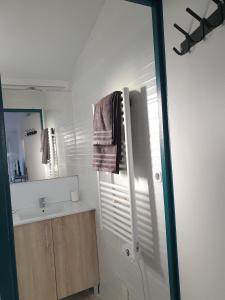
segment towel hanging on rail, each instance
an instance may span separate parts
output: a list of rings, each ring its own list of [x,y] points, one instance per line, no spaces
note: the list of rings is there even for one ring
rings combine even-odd
[[[119,163],[121,159],[121,108],[122,92],[116,91],[111,94],[105,97],[97,103],[94,107],[93,134],[93,166],[95,170],[100,171],[109,172],[119,174]]]
[[[49,135],[48,128],[44,129],[43,129],[41,133],[41,144],[42,160],[42,164],[48,164],[50,159],[50,152],[49,139]]]

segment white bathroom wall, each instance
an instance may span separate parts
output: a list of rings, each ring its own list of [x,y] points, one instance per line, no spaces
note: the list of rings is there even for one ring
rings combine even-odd
[[[39,198],[46,197],[47,203],[60,202],[67,201],[71,200],[71,191],[78,191],[78,176],[67,177],[59,178],[44,180],[30,182],[26,182],[17,184],[10,184],[12,206],[13,210],[16,210],[24,208],[34,207],[38,207],[39,203]]]
[[[72,95],[70,91],[40,91],[5,89],[3,89],[3,96],[4,108],[16,108],[39,109],[43,109],[45,125],[43,126],[48,127],[52,127],[56,129],[57,147],[58,158],[59,166],[59,176],[67,176],[76,174],[73,163],[74,159],[74,125],[72,109],[72,105],[71,98],[72,100]]]
[[[91,166],[92,142],[92,122],[93,118],[92,105],[106,95],[115,90],[120,90],[124,87],[129,87],[131,92],[132,106],[131,105],[135,174],[136,198],[138,206],[139,236],[144,259],[144,270],[146,281],[146,299],[157,300],[170,300],[169,294],[164,214],[162,183],[155,180],[154,174],[161,171],[158,126],[158,108],[155,77],[151,15],[150,9],[145,7],[118,0],[106,0],[88,41],[75,67],[72,95],[76,136],[76,166],[79,176],[81,197],[85,200],[98,203],[96,173]],[[107,231],[98,230],[99,240],[99,251],[101,275],[101,291],[104,300],[127,299],[126,288],[129,292],[129,299],[136,300],[144,300],[142,278],[139,266],[135,263],[131,263],[122,254],[122,243]],[[143,237],[141,229],[144,223],[148,229]],[[120,184],[125,184],[125,178]]]
[[[3,91],[3,102],[4,108],[22,108],[33,109],[37,108],[38,109],[42,109],[43,107],[43,95],[41,91],[24,90],[6,89],[3,88],[2,93]]]
[[[204,0],[199,1],[193,0],[164,0],[165,29],[169,109],[169,114],[174,182],[179,260],[182,300],[219,300],[224,299],[225,291],[225,265],[224,261],[225,245],[225,237],[224,233],[225,223],[225,175],[224,171],[225,159],[225,99],[224,95],[225,67],[224,55],[225,51],[225,27],[221,26],[212,32],[204,41],[197,45],[190,54],[180,57],[173,52],[172,48],[179,45],[184,38],[173,26],[175,22],[189,32],[199,25],[185,11],[186,7],[190,7],[202,17],[210,15],[217,7],[212,1]]]

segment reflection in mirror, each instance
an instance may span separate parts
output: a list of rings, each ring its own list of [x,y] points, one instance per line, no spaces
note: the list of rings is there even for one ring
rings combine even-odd
[[[17,183],[61,177],[76,175],[75,158],[75,138],[71,92],[61,88],[42,87],[30,89],[4,86],[3,91],[4,114],[7,144],[8,167],[8,171],[10,183]]]
[[[4,113],[5,122],[6,140],[7,147],[8,169],[9,178],[11,183],[30,181],[44,179],[46,178],[47,166],[50,162],[50,146],[48,134],[46,136],[44,129],[42,133],[43,123],[42,112],[15,110],[6,110]]]

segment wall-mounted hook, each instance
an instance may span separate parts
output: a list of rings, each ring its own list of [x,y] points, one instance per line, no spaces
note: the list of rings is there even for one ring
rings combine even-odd
[[[195,29],[192,33],[188,33],[179,26],[176,24],[174,24],[174,27],[182,33],[186,38],[180,45],[180,49],[178,51],[178,49],[174,47],[173,49],[175,53],[181,56],[189,52],[192,47],[193,47],[203,39],[211,32],[219,26],[223,24],[225,20],[225,0],[212,0],[217,6],[217,8],[211,15],[206,18],[202,18],[192,10],[189,8],[186,9],[187,12],[200,23],[200,26]]]
[[[29,136],[37,134],[37,130],[33,128],[29,129],[28,128],[25,132],[25,136]]]
[[[200,22],[202,22],[202,19],[204,18],[202,18],[191,9],[190,8],[186,8],[186,11],[193,17]]]
[[[174,27],[184,35],[185,35],[186,38],[189,39],[194,42],[191,38],[188,32],[187,32],[178,25],[177,25],[175,22]]]
[[[186,38],[188,42],[188,51],[190,51],[190,42],[196,42],[190,37],[189,33],[188,33],[178,25],[176,24],[174,24],[174,27],[183,34]],[[174,47],[176,50],[174,50],[178,55],[179,51]],[[179,55],[183,55],[181,53],[181,51]]]
[[[217,4],[219,10],[221,15],[221,20],[217,23],[219,24],[215,24],[215,28],[216,27],[223,23],[225,19],[225,15],[223,6],[225,5],[225,0],[222,1],[218,0],[211,0],[216,4]]]
[[[214,27],[206,18],[202,18],[192,10],[189,8],[187,8],[186,11],[193,17],[198,21],[200,22],[202,29],[202,38],[201,36],[200,40],[194,42],[199,42],[203,39],[204,39],[206,34],[205,27],[206,26],[210,27]],[[216,1],[218,0],[214,0]]]
[[[181,56],[185,54],[186,53],[183,53],[177,49],[178,48],[173,47],[173,51],[178,55]]]

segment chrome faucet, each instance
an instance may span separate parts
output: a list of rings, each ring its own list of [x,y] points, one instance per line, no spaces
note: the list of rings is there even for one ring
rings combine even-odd
[[[46,208],[47,203],[46,198],[47,197],[42,197],[40,198],[39,199],[39,205],[40,209],[42,209]]]

